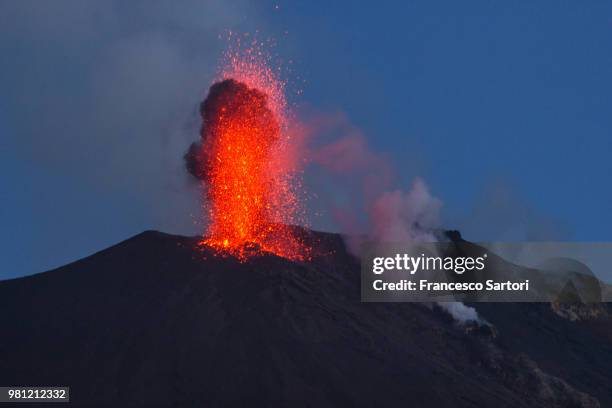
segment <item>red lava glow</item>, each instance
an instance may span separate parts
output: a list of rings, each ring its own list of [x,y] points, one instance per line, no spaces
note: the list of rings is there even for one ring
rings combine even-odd
[[[245,50],[238,41],[235,47],[225,53],[226,64],[217,82],[211,87],[209,95],[202,106],[203,119],[200,171],[203,176],[206,194],[206,207],[209,217],[209,226],[200,245],[212,247],[220,254],[236,256],[243,261],[266,252],[294,260],[306,260],[310,258],[311,250],[298,235],[294,226],[305,223],[300,198],[302,191],[299,162],[293,153],[291,136],[289,130],[289,116],[285,93],[285,83],[278,79],[259,43],[251,42]]]

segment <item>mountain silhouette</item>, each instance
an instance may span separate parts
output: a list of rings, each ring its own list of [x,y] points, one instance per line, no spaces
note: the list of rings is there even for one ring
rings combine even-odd
[[[197,238],[147,231],[93,255],[45,273],[0,282],[0,385],[70,386],[70,406],[196,407],[380,407],[403,406],[428,407],[612,407],[612,322],[607,304],[597,305],[601,310],[591,319],[572,321],[558,314],[550,304],[472,304],[490,325],[457,322],[436,304],[360,302],[360,261],[348,253],[339,235],[302,230],[303,235],[317,244],[321,253],[311,262],[294,262],[271,255],[258,256],[244,262],[197,248]]]

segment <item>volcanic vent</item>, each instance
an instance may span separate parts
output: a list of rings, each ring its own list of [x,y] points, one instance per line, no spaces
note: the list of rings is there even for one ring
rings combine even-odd
[[[282,82],[277,81],[265,64],[250,58],[240,58],[233,56],[220,81],[213,84],[199,110],[203,119],[200,142],[192,144],[185,157],[188,171],[203,183],[204,205],[210,221],[201,245],[213,247],[218,253],[232,255],[244,260],[253,255],[268,252],[293,260],[303,260],[309,257],[310,250],[291,226],[303,223],[299,197],[300,193],[299,168],[290,156],[287,114]]]

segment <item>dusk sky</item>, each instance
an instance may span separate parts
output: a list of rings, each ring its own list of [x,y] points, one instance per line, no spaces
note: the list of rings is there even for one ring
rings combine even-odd
[[[86,256],[149,228],[190,235],[200,231],[198,194],[183,167],[182,156],[187,146],[199,136],[197,108],[211,83],[226,42],[218,37],[228,30],[259,33],[277,40],[276,55],[292,64],[288,80],[304,92],[291,98],[298,112],[340,113],[366,136],[370,148],[388,156],[398,176],[398,188],[406,188],[419,175],[442,202],[443,226],[460,230],[469,241],[552,240],[609,241],[611,237],[612,114],[612,3],[603,1],[471,2],[437,1],[377,2],[365,6],[352,2],[232,2],[228,1],[138,2],[77,0],[73,1],[0,1],[0,46],[4,52],[0,68],[0,167],[1,279],[44,271]],[[334,230],[335,226],[323,220],[313,220],[315,228]]]

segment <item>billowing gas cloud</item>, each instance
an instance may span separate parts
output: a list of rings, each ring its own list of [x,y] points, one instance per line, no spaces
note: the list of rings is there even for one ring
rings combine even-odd
[[[441,308],[447,312],[459,323],[465,324],[463,323],[473,322],[481,324],[485,323],[479,316],[476,310],[472,307],[467,306],[461,302],[438,302],[437,305]]]
[[[309,161],[325,169],[325,171],[336,177],[334,183],[337,189],[345,188],[347,198],[333,209],[336,220],[344,233],[347,246],[355,255],[359,255],[359,250],[364,239],[380,242],[393,242],[436,241],[435,231],[440,229],[441,225],[440,211],[443,204],[441,200],[432,195],[425,181],[419,177],[415,177],[409,190],[405,191],[393,187],[395,175],[387,157],[369,148],[365,136],[357,129],[351,126],[343,116],[337,116],[318,121],[311,129],[316,129],[315,133],[332,129],[341,134],[335,141],[323,144],[309,151]],[[457,323],[462,324],[473,322],[480,324],[488,324],[480,317],[475,309],[460,302],[439,302],[438,306],[452,316]],[[360,211],[364,212],[365,222],[358,227],[363,218],[358,215]]]
[[[407,192],[399,190],[384,193],[373,202],[370,213],[372,227],[370,233],[370,238],[380,242],[390,242],[435,241],[433,230],[440,227],[440,210],[442,202],[431,195],[427,186],[422,178],[416,178],[413,183],[411,189]]]
[[[408,191],[397,188],[395,171],[386,156],[370,148],[364,135],[347,121],[345,116],[337,115],[318,120],[310,127],[315,135],[309,139],[315,139],[308,153],[309,162],[324,169],[326,176],[321,177],[323,185],[330,179],[334,186],[328,195],[336,198],[336,202],[326,203],[325,207],[332,208],[335,220],[342,232],[346,234],[349,248],[357,255],[361,239],[366,238],[381,242],[435,241],[433,231],[440,227],[440,210],[443,203],[431,194],[423,178],[416,177]],[[318,133],[331,133],[335,136],[331,142],[316,144],[316,138]]]

